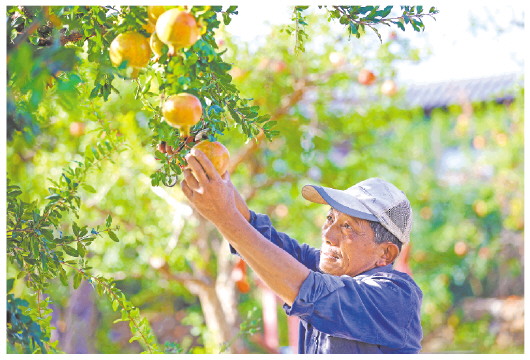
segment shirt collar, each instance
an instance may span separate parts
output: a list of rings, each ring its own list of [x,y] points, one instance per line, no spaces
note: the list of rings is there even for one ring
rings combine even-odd
[[[378,272],[391,272],[393,268],[392,265],[393,264],[388,264],[388,265],[376,267],[366,271],[355,276],[364,275],[371,275]]]

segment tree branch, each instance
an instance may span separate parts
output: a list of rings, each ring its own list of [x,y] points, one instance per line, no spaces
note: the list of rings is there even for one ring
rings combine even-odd
[[[184,284],[192,293],[198,294],[201,289],[205,289],[212,286],[213,282],[212,279],[206,276],[200,276],[194,275],[187,273],[175,273],[171,271],[167,262],[165,262],[161,267],[157,268],[153,266],[156,270],[159,270],[164,277],[169,280],[175,281]]]
[[[300,101],[308,89],[308,85],[313,85],[314,83],[307,80],[308,79],[304,79],[295,84],[294,92],[290,96],[283,101],[280,108],[271,116],[270,121],[276,120],[284,115],[295,105]],[[264,132],[260,130],[260,132],[253,141],[249,142],[245,148],[244,148],[233,157],[228,169],[229,173],[233,173],[237,166],[248,159],[251,155],[255,153],[264,138]]]

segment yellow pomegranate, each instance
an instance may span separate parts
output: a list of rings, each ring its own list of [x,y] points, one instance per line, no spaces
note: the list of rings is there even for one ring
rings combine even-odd
[[[110,44],[109,53],[111,61],[114,66],[118,66],[126,60],[128,68],[132,68],[132,77],[134,78],[138,76],[140,69],[145,67],[148,63],[150,58],[150,48],[148,39],[139,33],[134,31],[130,31],[118,35]]]
[[[167,10],[166,6],[147,6],[148,20],[150,22],[154,24],[156,24],[156,22],[159,16]]]
[[[218,142],[212,142],[205,140],[194,146],[193,148],[202,151],[210,160],[216,169],[219,174],[222,175],[226,172],[229,166],[230,158],[229,152],[225,146]]]
[[[151,34],[155,33],[155,24],[151,22],[146,23],[148,24],[142,25],[142,27],[147,33]]]
[[[190,47],[199,39],[199,28],[195,19],[190,13],[175,8],[168,10],[158,17],[156,24],[156,31],[157,35],[162,42],[168,45],[169,49],[168,55],[173,57],[178,49]]]
[[[155,54],[156,58],[160,58],[163,54],[163,49],[164,43],[161,42],[156,34],[156,32],[153,32],[151,36],[149,41],[152,52]]]
[[[192,94],[184,93],[170,96],[163,104],[162,109],[163,116],[166,122],[170,125],[177,128],[181,131],[182,136],[187,137],[189,136],[190,128],[198,122],[202,115],[202,106],[199,99]]]

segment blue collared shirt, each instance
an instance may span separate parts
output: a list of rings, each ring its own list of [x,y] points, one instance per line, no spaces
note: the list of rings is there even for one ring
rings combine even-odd
[[[420,312],[422,297],[422,292],[409,275],[392,269],[392,265],[375,268],[353,277],[345,275],[337,276],[322,273],[318,266],[321,251],[306,244],[301,244],[287,235],[277,231],[272,225],[268,216],[251,212],[251,225],[265,237],[288,253],[312,271],[303,283],[292,306],[284,305],[286,313],[300,318],[299,340],[298,351],[306,354],[323,353],[327,354],[354,353],[418,353],[421,349],[422,330],[420,320]]]

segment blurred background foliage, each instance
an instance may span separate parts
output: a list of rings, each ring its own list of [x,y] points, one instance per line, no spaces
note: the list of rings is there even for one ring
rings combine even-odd
[[[408,266],[425,295],[422,310],[425,352],[523,353],[522,324],[523,270],[523,89],[513,88],[514,99],[506,102],[463,102],[439,109],[410,108],[405,101],[405,83],[393,97],[380,93],[382,82],[396,78],[400,62],[418,62],[429,49],[419,49],[391,29],[381,31],[382,43],[370,32],[349,40],[324,18],[309,14],[304,53],[296,53],[293,37],[284,27],[273,27],[263,44],[251,52],[247,44],[234,42],[223,26],[215,36],[224,61],[233,65],[230,75],[242,95],[270,116],[280,134],[270,142],[259,136],[251,141],[232,124],[218,139],[230,150],[233,168],[231,179],[254,211],[268,214],[276,228],[318,248],[325,208],[302,200],[299,189],[308,182],[343,189],[368,177],[383,177],[408,194],[415,216]],[[7,177],[22,189],[21,200],[44,205],[51,179],[58,179],[66,166],[84,159],[85,151],[107,135],[121,139],[125,147],[85,177],[95,192],[81,190],[80,222],[91,227],[103,223],[109,214],[119,226],[119,244],[103,237],[89,246],[90,271],[115,280],[116,285],[141,311],[168,352],[212,353],[221,351],[258,353],[279,351],[289,345],[287,320],[278,303],[279,349],[264,347],[261,332],[262,289],[249,269],[246,277],[251,291],[240,291],[232,278],[237,260],[228,255],[228,243],[187,205],[179,187],[152,187],[150,176],[158,167],[149,122],[152,114],[135,95],[137,89],[132,81],[115,76],[107,101],[90,95],[102,70],[81,45],[54,45],[35,52],[25,42],[9,53],[8,74],[17,74],[9,79],[8,112]],[[142,350],[137,342],[129,343],[129,328],[113,321],[119,317],[108,301],[83,284],[75,290],[54,280],[45,291],[51,301],[53,337],[64,352],[136,353]],[[373,86],[361,85],[356,78],[361,69],[369,69],[378,76]],[[19,297],[30,291],[24,282],[16,280],[12,292]],[[17,268],[7,261],[7,278],[17,277]],[[74,217],[65,217],[60,228],[68,232]],[[74,326],[81,318],[86,325],[82,331]],[[10,352],[21,352],[21,348],[9,347]]]

